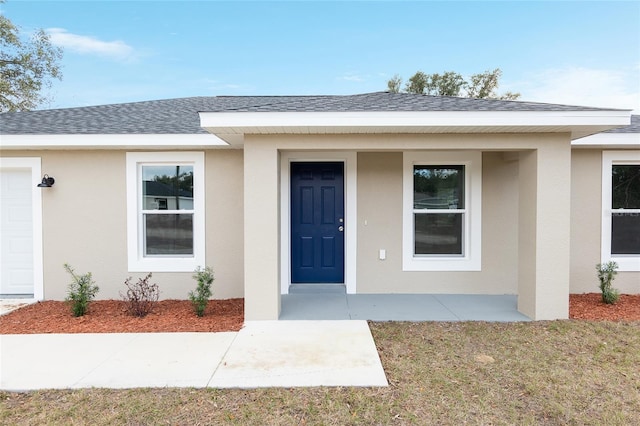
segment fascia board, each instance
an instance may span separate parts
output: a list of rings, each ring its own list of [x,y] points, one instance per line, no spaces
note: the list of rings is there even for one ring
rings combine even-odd
[[[592,135],[572,141],[572,147],[584,147],[595,148],[599,147],[631,148],[640,149],[640,133],[599,133],[601,134]]]
[[[148,148],[179,147],[190,148],[225,147],[230,146],[224,141],[213,134],[52,134],[27,134],[23,135],[0,135],[0,148],[5,149],[69,149],[80,148],[103,149],[139,148]]]
[[[200,112],[201,127],[215,129],[245,129],[252,128],[259,129],[297,127],[370,127],[379,129],[383,127],[416,127],[443,126],[456,127],[485,126],[489,127],[574,126],[606,126],[612,128],[628,125],[630,121],[630,111],[616,110],[600,110],[596,111],[443,111],[415,112],[235,112]]]

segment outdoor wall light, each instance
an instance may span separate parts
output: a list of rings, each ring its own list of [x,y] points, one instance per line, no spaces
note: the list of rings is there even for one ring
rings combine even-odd
[[[46,188],[52,187],[54,185],[55,181],[56,180],[52,177],[49,177],[46,173],[43,178],[41,183],[37,185],[37,187]]]

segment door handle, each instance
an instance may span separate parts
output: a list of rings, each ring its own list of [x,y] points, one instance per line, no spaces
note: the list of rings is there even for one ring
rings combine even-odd
[[[341,232],[345,231],[344,230],[344,226],[339,226],[338,230]]]

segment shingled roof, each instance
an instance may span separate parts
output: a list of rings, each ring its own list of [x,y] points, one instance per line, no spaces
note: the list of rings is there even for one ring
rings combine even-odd
[[[128,103],[0,114],[0,134],[12,135],[25,134],[207,134],[200,126],[199,112],[345,112],[374,111],[378,112],[421,111],[604,111],[608,109],[529,102],[466,98],[380,92],[366,94],[339,96],[237,96],[195,97]]]
[[[631,115],[631,120],[630,125],[618,128],[603,132],[604,133],[640,133],[640,115]]]

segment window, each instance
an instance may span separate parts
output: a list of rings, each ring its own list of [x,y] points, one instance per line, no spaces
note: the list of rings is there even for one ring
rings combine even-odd
[[[408,271],[433,270],[480,270],[481,264],[480,252],[481,232],[481,153],[467,152],[406,152],[404,156],[403,195],[404,212],[403,221],[403,269]]]
[[[171,152],[161,153],[127,153],[128,258],[130,271],[138,272],[151,271],[155,272],[192,271],[198,266],[204,265],[204,157],[203,153]]]
[[[602,221],[602,262],[612,260],[617,262],[621,271],[640,271],[640,152],[634,151],[605,151],[603,152]]]

